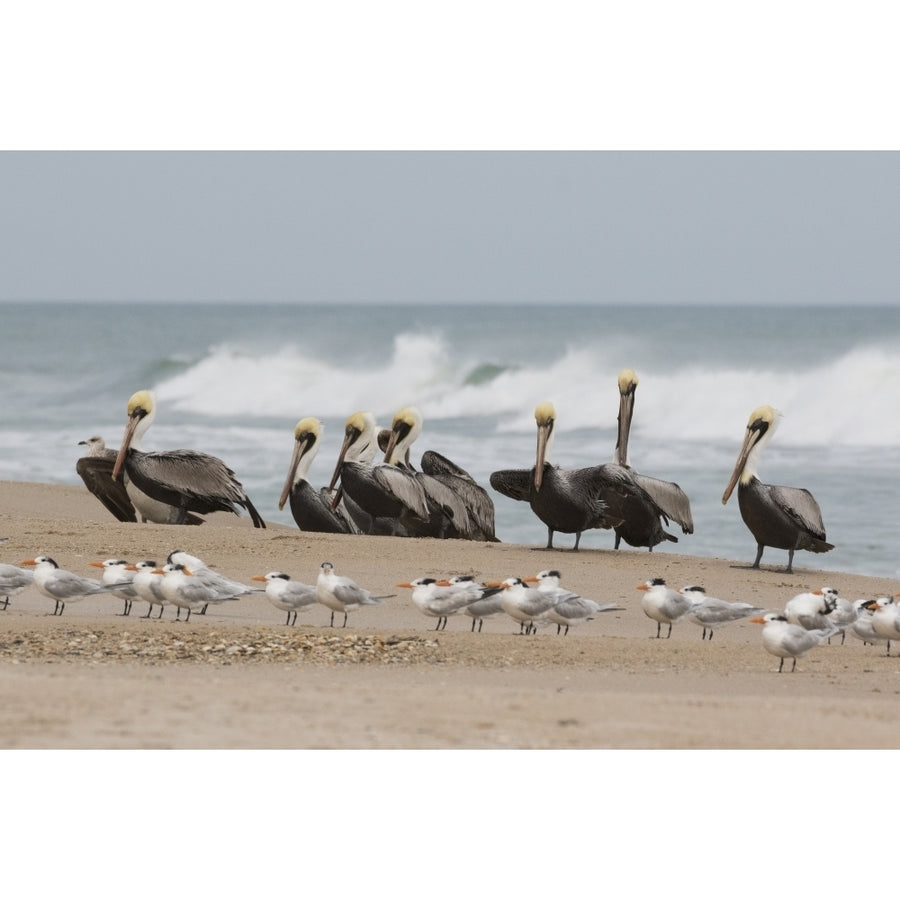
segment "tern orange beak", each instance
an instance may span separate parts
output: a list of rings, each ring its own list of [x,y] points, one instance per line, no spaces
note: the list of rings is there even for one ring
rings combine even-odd
[[[395,586],[406,588],[410,588],[411,590],[414,586],[411,583],[407,582],[403,583],[399,583]]]
[[[650,587],[646,582],[639,585],[637,585],[635,589],[645,591],[649,590]]]
[[[266,581],[266,577],[263,575],[254,575],[251,580],[258,581]]]
[[[748,620],[753,623],[764,625],[766,624],[764,617],[754,617]]]
[[[28,559],[20,562],[19,566],[36,566],[37,564],[36,559]]]
[[[93,567],[102,568],[104,567],[102,562],[98,561],[92,561],[88,564]]]

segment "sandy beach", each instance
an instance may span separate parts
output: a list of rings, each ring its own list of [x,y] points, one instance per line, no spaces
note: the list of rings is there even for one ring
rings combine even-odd
[[[330,611],[319,604],[302,611],[294,628],[260,593],[176,623],[171,607],[161,619],[146,619],[147,604],[136,602],[131,616],[122,616],[122,601],[104,594],[67,605],[63,616],[53,617],[53,603],[31,586],[0,613],[1,746],[5,748],[410,748],[629,748],[896,748],[900,742],[896,716],[900,658],[852,637],[816,648],[799,661],[796,672],[777,674],[778,659],[762,650],[759,626],[745,621],[717,630],[713,641],[701,641],[700,628],[684,620],[675,625],[670,639],[656,640],[656,624],[641,611],[639,583],[658,576],[674,587],[702,583],[710,594],[778,610],[798,592],[832,584],[848,599],[894,593],[900,586],[887,579],[815,570],[815,556],[798,552],[793,575],[783,573],[787,553],[768,550],[759,572],[740,561],[631,550],[538,550],[519,545],[314,534],[279,525],[254,530],[247,519],[217,513],[199,528],[118,523],[81,487],[4,482],[0,484],[0,561],[15,564],[39,554],[51,555],[61,567],[92,578],[100,574],[88,562],[113,557],[163,560],[172,549],[185,549],[231,578],[253,585],[252,577],[276,569],[313,584],[323,561],[377,594],[395,594],[382,604],[352,611],[346,628],[329,628]],[[473,575],[483,580],[533,574],[544,568],[560,569],[565,587],[593,599],[623,606],[558,636],[554,626],[525,637],[504,613],[486,619],[482,633],[472,633],[468,616],[452,616],[444,632],[412,605],[409,590],[395,585],[420,576]]]

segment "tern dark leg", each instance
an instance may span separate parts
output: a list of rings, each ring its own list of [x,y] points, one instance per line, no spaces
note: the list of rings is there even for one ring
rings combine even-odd
[[[205,615],[209,604],[207,602],[202,608],[200,612],[201,615]]]
[[[331,615],[330,623],[330,627],[333,627],[334,614],[334,610],[332,610]]]
[[[659,639],[661,635],[661,622],[658,621],[656,638]]]
[[[779,667],[778,672],[781,673],[783,668],[784,659],[783,656],[780,660],[780,664]]]
[[[672,629],[672,623],[669,623],[669,626],[667,635],[667,639],[671,637]]]
[[[149,607],[147,615],[141,618],[150,618],[152,613],[152,609],[154,604],[151,603]]]
[[[483,618],[481,619],[479,619],[479,627],[478,629],[479,633],[481,632],[483,624]]]
[[[293,612],[293,618],[292,625],[296,625],[296,620],[298,612],[299,611],[295,610]]]
[[[569,625],[566,625],[566,629],[564,635],[565,636],[567,636],[569,629]]]
[[[474,634],[475,628],[476,620],[474,616],[472,619],[471,633],[472,631]]]
[[[343,626],[341,627],[346,627],[347,621],[347,612],[345,611],[344,615],[344,619]]]
[[[10,597],[6,596],[4,602],[3,610],[4,609],[5,611],[8,607],[9,603],[9,598]]]
[[[161,620],[164,610],[164,605],[160,604],[160,612],[157,618]]]
[[[796,668],[797,661],[796,656],[793,661],[791,672],[793,672],[797,669]]]
[[[186,617],[185,621],[186,623],[189,622],[190,618],[191,612],[190,608],[188,608]]]

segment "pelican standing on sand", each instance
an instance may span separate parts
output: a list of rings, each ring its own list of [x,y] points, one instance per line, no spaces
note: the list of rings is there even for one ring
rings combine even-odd
[[[184,449],[171,451],[145,452],[141,449],[141,439],[154,420],[156,409],[155,398],[151,391],[141,390],[132,395],[127,406],[128,420],[122,442],[111,476],[116,479],[123,468],[131,482],[153,499],[177,507],[179,511],[176,524],[183,524],[189,512],[204,514],[219,511],[232,512],[239,516],[238,506],[245,508],[251,517],[254,527],[265,528],[265,524],[232,471],[219,458],[197,451]]]
[[[666,481],[637,473],[628,463],[628,446],[638,378],[632,369],[624,369],[618,374],[619,403],[618,426],[615,463],[627,469],[641,491],[628,493],[620,499],[621,506],[613,508],[622,514],[623,522],[614,528],[616,537],[614,548],[618,549],[622,539],[631,546],[646,547],[651,551],[655,545],[664,541],[677,542],[678,538],[664,530],[660,517],[667,523],[671,519],[681,526],[683,533],[693,534],[693,523],[689,498],[677,483]]]
[[[577,552],[582,532],[592,528],[612,528],[621,523],[622,517],[612,515],[604,496],[606,492],[628,492],[632,478],[622,466],[604,465],[566,471],[550,463],[550,458],[557,412],[552,403],[542,402],[536,408],[537,440],[536,461],[533,469],[501,470],[493,472],[490,477],[490,485],[500,493],[513,499],[529,503],[533,512],[548,528],[548,540],[545,549],[553,549],[554,532],[576,533],[574,548]]]
[[[827,542],[821,511],[812,494],[807,489],[764,484],[757,477],[758,461],[763,449],[777,427],[781,414],[766,404],[757,408],[750,414],[743,443],[738,455],[735,467],[722,498],[723,505],[727,502],[737,483],[739,506],[742,518],[757,542],[757,556],[751,568],[758,570],[765,546],[789,550],[789,558],[786,573],[792,573],[792,565],[795,550],[806,550],[817,553],[827,552],[835,546]]]
[[[304,531],[327,533],[358,533],[359,529],[345,517],[340,506],[332,509],[330,500],[310,484],[307,477],[310,467],[317,454],[322,428],[320,421],[313,417],[305,417],[298,422],[294,430],[294,445],[288,472],[278,505],[280,511],[289,498],[292,515],[298,527]]]
[[[126,487],[121,481],[114,480],[112,476],[117,451],[105,447],[105,442],[101,436],[96,435],[78,443],[87,448],[84,455],[76,461],[76,471],[88,489],[117,520],[127,522],[137,522],[137,517],[134,506],[128,495]]]

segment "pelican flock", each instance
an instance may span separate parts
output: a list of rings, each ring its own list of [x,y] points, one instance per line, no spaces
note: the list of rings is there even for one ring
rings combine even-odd
[[[289,503],[292,517],[301,531],[498,542],[493,497],[466,469],[434,449],[424,451],[416,469],[410,451],[423,430],[423,417],[414,405],[398,409],[388,428],[379,428],[371,411],[360,410],[346,418],[343,441],[328,485],[316,489],[310,481],[310,470],[321,448],[323,421],[308,415],[296,423],[291,458],[278,502],[279,511]],[[619,405],[613,461],[570,470],[551,461],[558,419],[553,402],[540,402],[533,411],[538,436],[533,467],[495,470],[489,474],[490,489],[502,496],[527,505],[547,529],[546,550],[553,550],[556,533],[575,535],[573,550],[578,550],[583,532],[594,529],[613,530],[615,551],[623,544],[652,550],[661,543],[679,541],[667,528],[674,522],[688,536],[695,530],[689,496],[677,483],[638,472],[630,463],[629,452],[638,378],[628,367],[617,374]],[[154,393],[140,389],[128,400],[126,429],[118,452],[107,448],[99,434],[78,443],[88,448],[75,467],[87,487],[119,521],[200,525],[201,515],[216,511],[247,512],[256,528],[267,526],[232,470],[221,459],[195,450],[145,451],[141,443],[157,412]],[[834,545],[827,542],[820,508],[809,490],[761,483],[757,474],[759,458],[781,417],[772,406],[760,406],[750,415],[743,444],[721,501],[726,504],[737,485],[741,516],[758,543],[753,568],[759,568],[765,546],[789,550],[786,572],[791,573],[796,549],[827,553]]]

